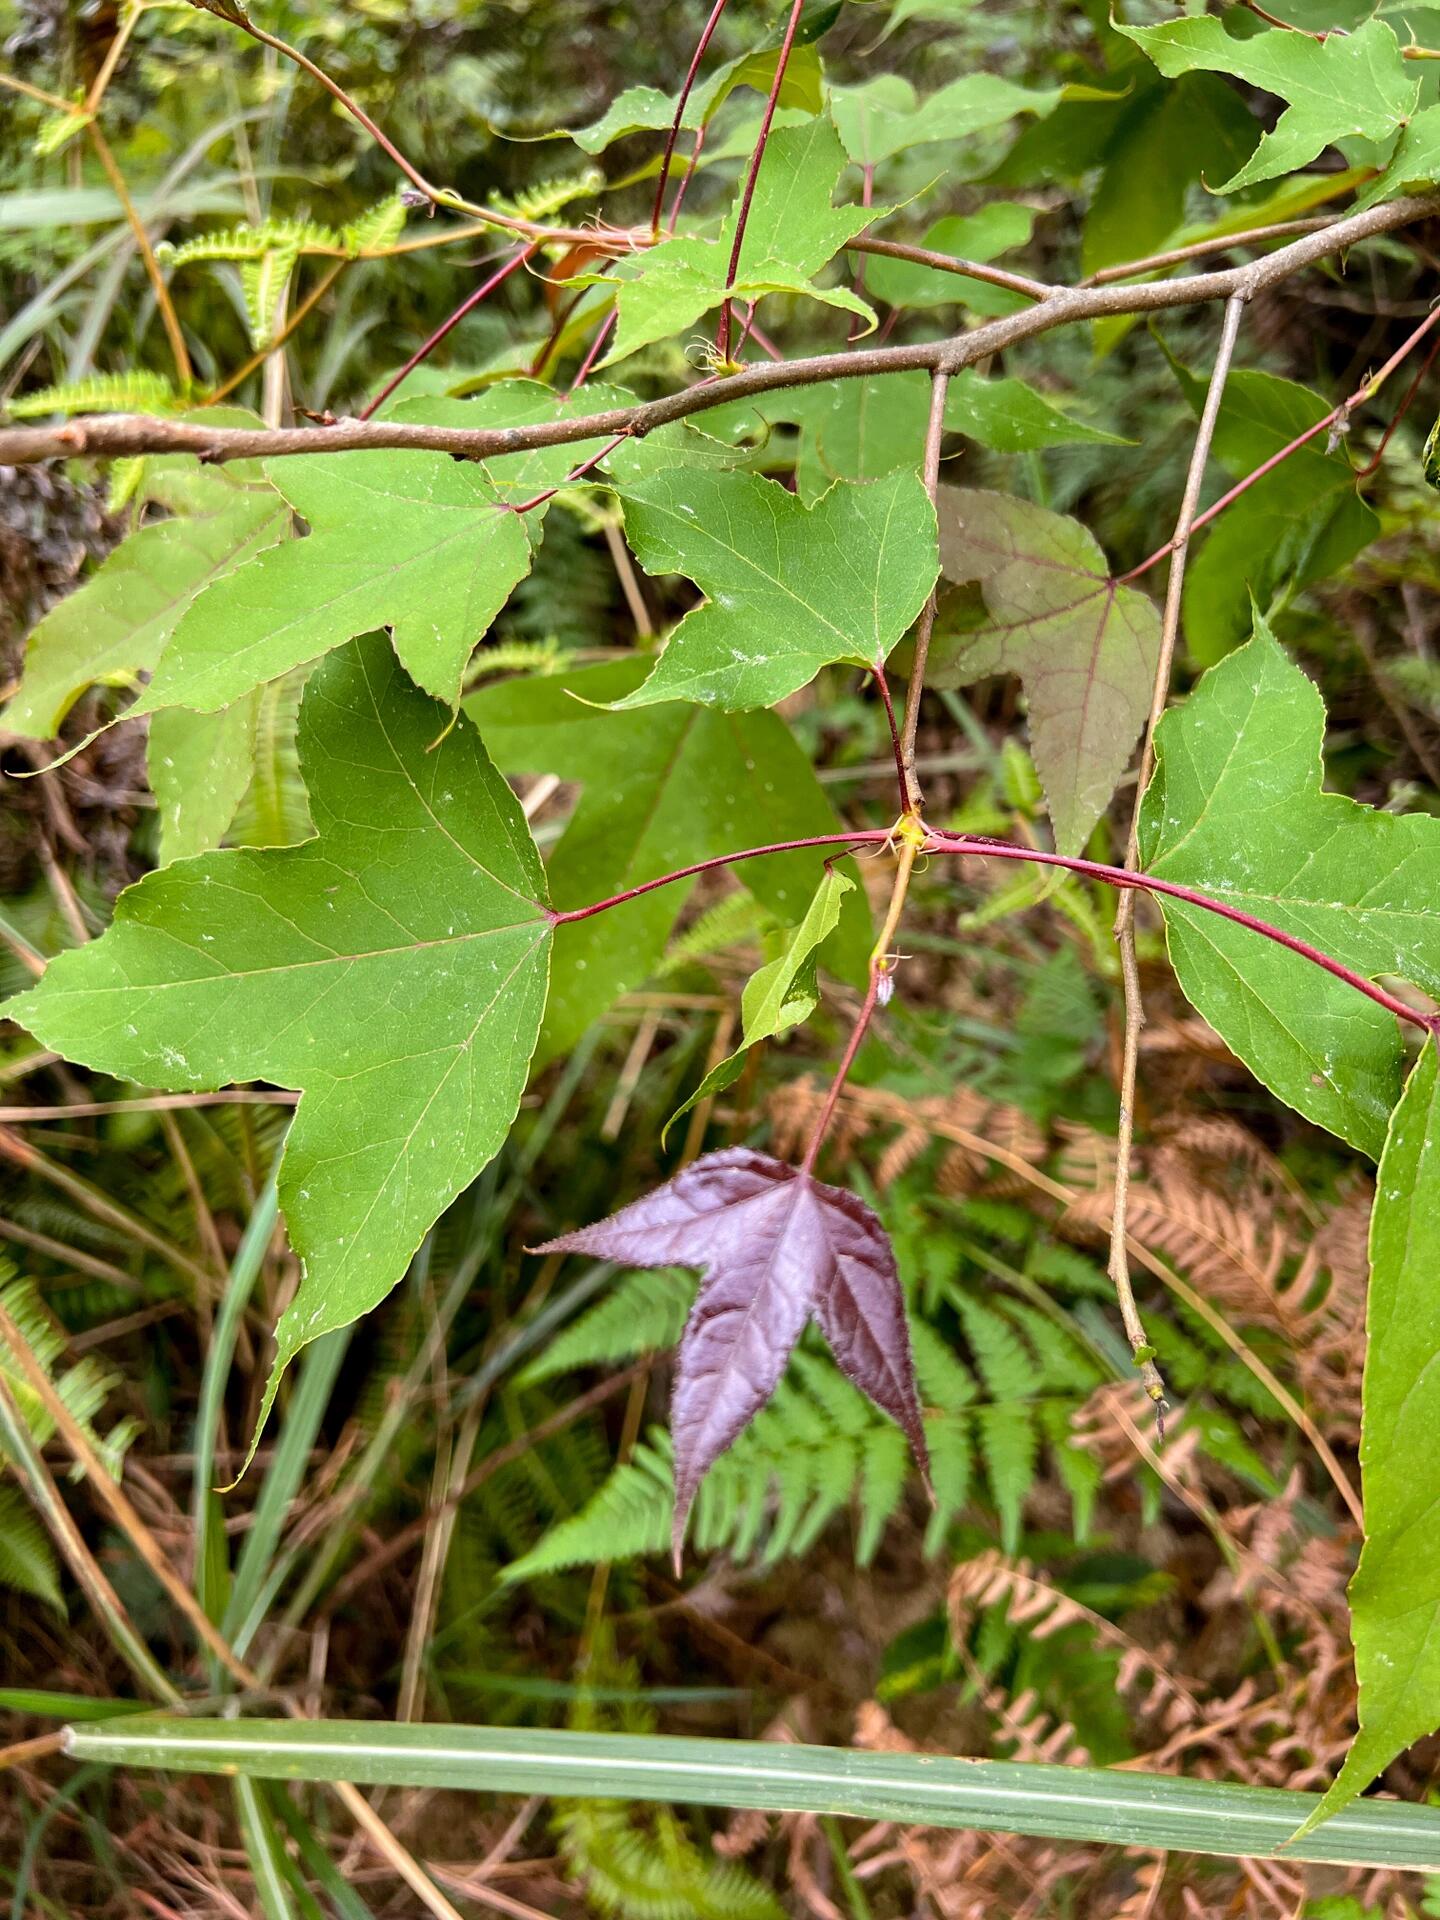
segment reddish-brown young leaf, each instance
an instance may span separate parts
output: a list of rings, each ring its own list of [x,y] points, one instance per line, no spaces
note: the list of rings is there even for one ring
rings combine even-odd
[[[875,1214],[855,1196],[752,1149],[730,1148],[703,1157],[666,1184],[605,1220],[550,1241],[536,1252],[580,1251],[639,1267],[681,1265],[700,1269],[703,1282],[680,1344],[672,1404],[676,1497],[672,1540],[678,1569],[687,1516],[704,1475],[771,1397],[809,1317],[816,1317],[845,1375],[905,1430],[929,1485],[928,1459],[901,1292],[892,1248]]]

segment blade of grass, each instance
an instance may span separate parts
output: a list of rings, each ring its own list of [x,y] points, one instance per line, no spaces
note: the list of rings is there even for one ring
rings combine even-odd
[[[0,1688],[0,1712],[42,1718],[54,1718],[70,1721],[104,1718],[153,1710],[145,1702],[116,1698],[107,1699],[42,1689]]]
[[[232,1784],[237,1817],[257,1899],[266,1920],[298,1920],[282,1842],[269,1819],[260,1784],[252,1778],[241,1776]],[[320,1911],[307,1894],[306,1920],[312,1920]]]
[[[342,1876],[303,1812],[294,1802],[288,1790],[279,1787],[272,1798],[275,1811],[296,1844],[302,1865],[317,1883],[338,1920],[375,1920],[371,1910]]]
[[[195,1464],[192,1499],[198,1597],[209,1618],[218,1620],[227,1608],[211,1547],[219,1516],[212,1497],[217,1441],[221,1411],[240,1323],[274,1232],[278,1214],[276,1180],[273,1173],[252,1212],[234,1259],[211,1335],[197,1409],[194,1445]]]
[[[266,1474],[252,1515],[251,1526],[235,1565],[233,1581],[220,1626],[228,1639],[243,1658],[266,1613],[271,1596],[268,1578],[289,1509],[303,1478],[313,1444],[353,1330],[346,1326],[323,1337],[305,1350],[294,1391],[286,1407],[272,1462]]]
[[[260,1778],[356,1781],[371,1784],[667,1802],[804,1812],[1239,1857],[1259,1857],[1432,1870],[1440,1863],[1440,1808],[1371,1799],[1357,1802],[1291,1848],[1285,1843],[1319,1800],[1312,1794],[1099,1769],[709,1739],[355,1722],[203,1721],[159,1718],[67,1728],[66,1751],[79,1760],[180,1772],[238,1772]]]

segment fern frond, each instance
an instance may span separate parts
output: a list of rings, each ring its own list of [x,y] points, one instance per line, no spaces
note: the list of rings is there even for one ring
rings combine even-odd
[[[772,1894],[736,1862],[719,1860],[708,1846],[698,1845],[671,1808],[635,1806],[612,1801],[560,1802],[555,1821],[567,1867],[582,1884],[587,1901],[600,1914],[622,1920],[785,1920]],[[570,1715],[570,1726],[579,1731],[618,1731],[634,1735],[654,1732],[654,1712],[638,1694],[641,1679],[634,1662],[617,1660],[610,1637],[602,1626],[586,1669],[587,1690],[580,1692]]]
[[[989,1488],[1000,1519],[1002,1543],[1007,1554],[1017,1550],[1020,1538],[1024,1501],[1037,1477],[1039,1438],[1031,1410],[1023,1405],[987,1405],[976,1408],[973,1417]]]
[[[307,253],[340,254],[345,251],[340,235],[322,223],[274,218],[254,226],[243,226],[198,236],[177,245],[163,243],[156,248],[157,257],[173,270],[193,263],[257,261],[272,251],[293,250],[293,254]]]
[[[252,347],[258,350],[269,345],[277,330],[280,319],[280,306],[300,252],[299,244],[289,243],[266,250],[260,257],[240,262],[240,282]]]
[[[920,1391],[927,1404],[952,1412],[969,1405],[976,1397],[977,1389],[973,1376],[947,1341],[926,1321],[916,1321],[911,1328],[913,1357]]]
[[[562,1851],[572,1872],[581,1880],[589,1904],[600,1914],[623,1920],[782,1920],[782,1910],[771,1893],[738,1863],[707,1856],[689,1838],[679,1820],[667,1809],[632,1809],[602,1802],[568,1804],[557,1818]]]
[[[739,890],[723,897],[671,941],[656,977],[668,978],[693,963],[757,938],[773,924],[771,917],[751,893]]]
[[[1041,1390],[1085,1395],[1105,1377],[1101,1369],[1076,1339],[1050,1316],[1027,1303],[1018,1300],[1004,1302],[1004,1312],[1023,1332],[1039,1363],[1039,1386]]]
[[[924,1545],[925,1554],[930,1558],[939,1551],[951,1523],[965,1505],[970,1495],[973,1476],[974,1452],[969,1420],[963,1415],[942,1415],[927,1422],[926,1433],[935,1503],[927,1528]]]
[[[1254,1209],[1234,1203],[1169,1166],[1155,1184],[1133,1183],[1129,1215],[1132,1232],[1204,1288],[1207,1298],[1253,1324],[1274,1326],[1299,1345],[1305,1337],[1305,1301],[1314,1284],[1318,1263],[1311,1248],[1299,1261],[1297,1269],[1286,1276],[1295,1253],[1292,1237],[1270,1207],[1262,1221]],[[1061,1229],[1085,1237],[1100,1237],[1108,1229],[1109,1199],[1104,1193],[1086,1193],[1066,1211]]]
[[[657,1430],[648,1444],[638,1444],[630,1461],[617,1467],[596,1495],[578,1512],[552,1529],[536,1546],[504,1569],[502,1582],[511,1584],[564,1568],[663,1552],[668,1543],[674,1494],[672,1458],[667,1437]]]
[[[909,1451],[905,1437],[898,1427],[888,1424],[871,1428],[863,1439],[859,1499],[859,1523],[855,1551],[856,1564],[862,1568],[871,1565],[888,1521],[899,1507],[909,1472]]]
[[[133,1422],[125,1420],[102,1436],[94,1427],[94,1418],[119,1381],[119,1375],[105,1370],[89,1355],[63,1373],[56,1370],[66,1343],[45,1310],[32,1283],[0,1273],[0,1304],[13,1320],[31,1353],[50,1377],[60,1399],[95,1448],[109,1473],[118,1479],[124,1456],[137,1431]],[[54,1422],[5,1342],[0,1339],[0,1364],[17,1406],[38,1445],[43,1447],[54,1433]]]
[[[694,1274],[674,1269],[644,1269],[620,1277],[611,1292],[560,1334],[517,1378],[522,1388],[578,1367],[611,1364],[672,1347],[679,1341],[698,1286]]]
[[[1073,1626],[1082,1626],[1093,1643],[1104,1646],[1120,1656],[1116,1683],[1127,1688],[1138,1686],[1152,1708],[1177,1698],[1198,1715],[1199,1705],[1185,1680],[1174,1673],[1164,1652],[1147,1648],[1105,1616],[1076,1600],[1025,1559],[1014,1559],[989,1551],[957,1566],[951,1578],[947,1599],[952,1635],[957,1644],[968,1639],[976,1615],[985,1608],[1004,1607],[1009,1624],[1022,1629],[1031,1642],[1041,1642]]]
[[[255,695],[254,769],[250,786],[240,804],[227,838],[235,845],[264,847],[294,845],[314,833],[298,755],[298,723],[300,703],[309,669],[301,668],[258,689]]]
[[[94,375],[74,382],[61,383],[10,399],[4,409],[15,419],[33,418],[55,413],[67,415],[124,411],[161,412],[181,402],[170,380],[159,374],[136,368],[124,373]]]
[[[473,656],[468,671],[467,690],[472,690],[485,676],[505,672],[550,675],[565,669],[570,657],[569,651],[552,635],[537,641],[515,640],[488,643]]]
[[[397,193],[381,200],[341,228],[341,243],[347,253],[353,256],[387,250],[400,238],[406,222],[407,210],[404,201]]]
[[[993,1399],[1004,1402],[1022,1401],[1033,1397],[1037,1388],[1037,1367],[1035,1355],[1012,1324],[994,1309],[957,1289],[952,1297],[981,1376]]]
[[[46,1603],[63,1619],[66,1614],[56,1559],[44,1526],[19,1489],[10,1485],[0,1485],[0,1586]]]
[[[594,166],[578,171],[548,177],[524,187],[514,197],[492,196],[491,204],[497,211],[529,221],[545,221],[578,200],[592,197],[605,186],[605,174]]]

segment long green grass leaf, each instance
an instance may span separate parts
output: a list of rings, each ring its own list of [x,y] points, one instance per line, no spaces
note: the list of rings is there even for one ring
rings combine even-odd
[[[1379,1800],[1361,1800],[1291,1847],[1285,1844],[1317,1803],[1316,1795],[1131,1772],[750,1742],[472,1727],[321,1721],[208,1722],[155,1716],[141,1723],[112,1722],[68,1729],[66,1748],[76,1759],[183,1773],[239,1773],[246,1776],[694,1804],[807,1812],[1221,1855],[1426,1869],[1440,1867],[1440,1809]]]

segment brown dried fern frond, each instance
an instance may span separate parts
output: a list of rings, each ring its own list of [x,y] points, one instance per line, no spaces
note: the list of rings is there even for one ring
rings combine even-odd
[[[1272,1326],[1299,1346],[1309,1335],[1307,1300],[1315,1284],[1319,1263],[1313,1248],[1301,1251],[1294,1227],[1272,1212],[1263,1224],[1252,1211],[1200,1185],[1184,1166],[1168,1165],[1161,1167],[1156,1184],[1139,1180],[1130,1187],[1129,1220],[1131,1233],[1186,1274],[1215,1305],[1252,1324]],[[1102,1242],[1109,1232],[1112,1197],[1107,1190],[1082,1194],[1062,1215],[1061,1230],[1076,1238]]]
[[[1004,1604],[1010,1624],[1025,1627],[1028,1637],[1039,1642],[1071,1626],[1083,1626],[1095,1641],[1119,1655],[1118,1685],[1123,1692],[1140,1690],[1147,1711],[1159,1711],[1173,1704],[1198,1717],[1201,1708],[1193,1690],[1197,1683],[1174,1671],[1168,1648],[1147,1648],[1116,1624],[1062,1591],[1028,1560],[1011,1558],[991,1549],[957,1566],[949,1584],[947,1601],[952,1637],[957,1647],[964,1645],[977,1612]]]

